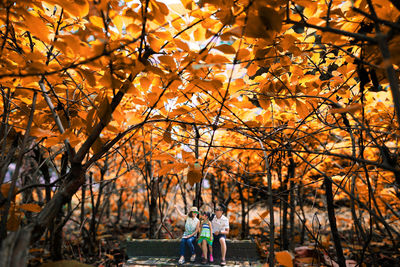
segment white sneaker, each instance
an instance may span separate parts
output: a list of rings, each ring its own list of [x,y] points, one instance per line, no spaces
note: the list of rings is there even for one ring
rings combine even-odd
[[[178,263],[180,264],[184,264],[185,262],[184,258],[180,258],[182,259],[179,259]]]
[[[196,254],[193,254],[190,258],[190,262],[194,262],[196,258]]]

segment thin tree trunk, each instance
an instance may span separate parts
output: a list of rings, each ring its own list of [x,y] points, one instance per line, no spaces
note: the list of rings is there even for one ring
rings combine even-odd
[[[289,199],[288,184],[288,177],[286,177],[283,181],[282,188],[281,186],[283,202],[282,203],[282,225],[281,229],[282,241],[282,246],[283,250],[288,250],[289,246],[288,231],[288,210],[289,206],[288,203]]]
[[[273,196],[272,187],[272,176],[269,161],[268,163],[269,157],[265,157],[265,162],[267,170],[268,190],[268,203],[270,214],[269,231],[269,265],[271,266],[275,266],[274,263],[275,262],[274,258],[274,249],[275,239],[274,235],[275,230],[274,213]]]
[[[294,239],[294,234],[295,236],[294,230],[295,232],[295,216],[296,210],[295,195],[294,191],[295,191],[294,181],[292,179],[290,182],[290,193],[289,191],[290,197],[290,227],[289,240],[291,240],[291,242],[289,244],[289,249],[290,251],[294,251],[295,244]]]
[[[340,267],[346,267],[346,261],[344,256],[340,238],[337,227],[334,207],[333,198],[332,185],[332,181],[327,177],[324,178],[325,189],[327,204],[328,217],[330,225],[332,235],[334,243],[337,256],[337,260]]]
[[[62,250],[63,236],[62,231],[63,227],[62,223],[63,221],[62,219],[64,215],[64,213],[61,208],[58,215],[55,219],[53,224],[52,225],[53,230],[51,232],[51,257],[53,261],[55,261],[62,260],[62,255],[63,257]]]
[[[240,200],[241,204],[241,238],[244,239],[245,239],[246,235],[246,213],[245,200],[243,195],[243,191],[240,183],[237,183],[237,186]]]
[[[157,195],[158,190],[157,186],[157,182],[153,180],[151,183],[151,193],[149,207],[149,219],[150,223],[149,234],[149,238],[152,239],[156,238],[157,226],[158,215],[157,200],[158,196]]]
[[[25,149],[28,143],[29,135],[33,120],[33,117],[35,109],[37,96],[37,92],[34,92],[32,103],[32,107],[30,113],[28,122],[23,141],[17,161],[14,173],[12,175],[10,187],[7,198],[4,205],[1,215],[0,230],[0,240],[4,240],[7,235],[7,226],[8,216],[12,201],[14,197],[14,191],[21,167],[25,153]]]
[[[290,153],[289,156],[289,161],[290,163],[288,167],[289,188],[289,197],[290,213],[289,218],[290,216],[290,229],[288,237],[291,242],[288,244],[288,248],[286,249],[289,249],[293,251],[294,247],[293,236],[294,238],[294,224],[295,210],[294,191],[294,183],[293,179],[295,175],[295,171],[296,165]]]
[[[275,259],[274,250],[275,238],[274,233],[275,229],[274,214],[273,195],[272,186],[272,179],[271,168],[269,160],[273,155],[274,154],[267,155],[262,142],[261,139],[259,142],[262,149],[263,149],[264,155],[264,170],[267,174],[268,194],[268,201],[267,199],[268,205],[270,218],[269,227],[269,256],[268,261],[270,266],[275,266]]]
[[[203,203],[201,195],[203,177],[201,177],[200,182],[195,184],[195,193],[196,191],[195,199],[193,205],[197,207],[198,208],[200,208]],[[195,148],[194,153],[195,151],[195,157],[197,161],[199,158],[199,143],[200,135],[198,130],[196,126],[194,124],[195,136]],[[201,173],[203,173],[202,170]]]

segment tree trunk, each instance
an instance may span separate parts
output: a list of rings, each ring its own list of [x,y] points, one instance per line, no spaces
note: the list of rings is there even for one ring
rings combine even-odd
[[[62,225],[64,213],[62,209],[59,212],[58,216],[55,218],[54,222],[55,223],[51,225],[51,253],[51,257],[53,261],[57,261],[62,260],[63,257],[62,252],[63,234],[62,233],[63,225]]]
[[[149,219],[150,223],[149,232],[149,236],[152,240],[156,238],[157,226],[158,213],[157,202],[157,198],[158,198],[157,194],[158,190],[158,186],[157,182],[153,180],[151,183],[151,194],[149,206]]]
[[[5,267],[13,267],[17,266],[19,267],[23,267],[27,266],[29,251],[29,245],[31,234],[31,228],[26,227],[18,231],[10,233],[7,237],[2,243],[2,248],[0,252],[0,266]]]
[[[242,229],[241,230],[241,238],[244,239],[245,239],[246,235],[246,213],[245,200],[243,194],[242,188],[240,183],[237,183],[237,186],[240,199],[241,205],[241,225]]]
[[[337,256],[337,260],[340,267],[346,267],[346,262],[341,244],[340,238],[337,227],[334,206],[333,202],[332,181],[327,177],[325,177],[324,180],[326,196],[327,204],[328,217],[330,225],[332,235],[336,251]]]
[[[32,235],[31,242],[34,242],[40,239],[44,232],[47,227],[52,223],[54,219],[62,208],[64,204],[68,203],[71,198],[84,183],[85,181],[84,177],[85,171],[84,167],[79,163],[73,163],[64,183],[61,188],[53,197],[50,201],[42,210],[35,219],[30,225],[33,229]]]

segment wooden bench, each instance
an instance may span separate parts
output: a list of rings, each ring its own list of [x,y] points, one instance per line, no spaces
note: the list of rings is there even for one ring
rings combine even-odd
[[[159,261],[153,265],[171,265],[169,264],[162,264],[162,261],[176,265],[179,257],[180,239],[135,239],[130,241],[125,242],[124,246],[126,251],[127,256],[131,259],[128,263],[140,265],[139,261],[157,259]],[[247,262],[249,266],[253,262],[260,262],[261,258],[258,252],[256,244],[250,240],[227,240],[227,251],[226,260],[232,262]],[[213,247],[213,255],[216,263],[219,263],[221,258],[220,242],[214,242]],[[196,262],[200,262],[202,253],[200,248],[197,244],[195,245],[196,251]],[[187,262],[189,261],[190,255],[189,249],[187,247],[185,257]],[[152,265],[147,261],[148,264],[142,264],[145,265]]]

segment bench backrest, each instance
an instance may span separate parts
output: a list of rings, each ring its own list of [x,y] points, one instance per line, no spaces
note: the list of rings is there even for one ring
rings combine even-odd
[[[141,257],[145,256],[150,257],[179,257],[180,240],[176,239],[172,240],[168,239],[135,239],[125,243],[127,253],[128,257]],[[227,253],[226,258],[233,260],[240,260],[255,261],[261,259],[255,243],[250,240],[227,240]],[[221,256],[219,242],[214,242],[213,247],[213,255],[215,259],[219,259]],[[196,244],[196,255],[201,256],[201,248]],[[186,257],[190,257],[188,248],[186,250]]]

